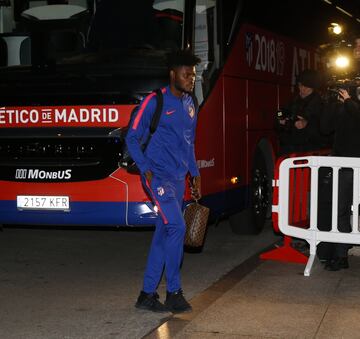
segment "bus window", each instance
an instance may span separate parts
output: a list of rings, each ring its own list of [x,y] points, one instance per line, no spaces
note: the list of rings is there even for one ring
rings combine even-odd
[[[199,56],[202,61],[197,68],[197,78],[195,86],[195,91],[200,104],[208,94],[217,69],[219,68],[219,46],[217,36],[217,29],[216,0],[197,0],[196,4],[194,26],[194,48],[195,54]]]
[[[95,14],[89,30],[89,46],[90,50],[108,49],[120,49],[144,47],[150,49],[166,49],[181,48],[182,44],[182,32],[184,0],[159,0],[151,1],[139,0],[128,2],[113,0],[108,0],[100,4]]]
[[[222,37],[221,39],[224,45],[224,55],[226,58],[228,51],[229,53],[229,48],[228,48],[232,41],[230,40],[237,34],[235,34],[237,26],[239,23],[238,17],[242,8],[243,1],[235,0],[228,0],[221,3],[221,13]]]
[[[159,28],[159,30],[161,37],[160,47],[167,48],[180,49],[182,46],[183,17],[184,1],[166,0],[156,0],[153,6],[157,14],[155,14]]]
[[[169,50],[182,48],[183,18],[185,0],[134,0],[130,1],[109,0],[96,2],[85,0],[57,0],[49,1],[13,0],[12,7],[7,8],[3,11],[4,17],[0,17],[0,34],[0,40],[7,45],[0,50],[0,66],[26,65],[30,63],[36,66],[63,64],[67,65],[80,62],[94,62],[102,58],[111,58],[118,59],[117,53],[123,54],[128,52],[135,53],[142,49],[147,53],[157,51],[163,54]],[[22,55],[26,52],[32,56],[24,59]],[[26,45],[19,39],[28,40]]]

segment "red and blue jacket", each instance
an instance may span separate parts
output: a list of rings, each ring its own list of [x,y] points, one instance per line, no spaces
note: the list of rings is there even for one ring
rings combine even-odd
[[[152,93],[142,100],[136,113],[132,120],[126,137],[126,141],[129,152],[136,163],[142,174],[148,170],[152,171],[155,176],[165,178],[180,180],[184,179],[189,171],[191,176],[198,176],[199,172],[196,162],[194,148],[195,133],[197,118],[197,112],[191,95],[187,94],[182,95],[180,98],[172,95],[169,86],[162,89],[163,95],[163,107],[158,125],[156,130],[144,152],[142,150],[141,145],[148,137],[150,132],[149,127],[157,106],[156,93]]]

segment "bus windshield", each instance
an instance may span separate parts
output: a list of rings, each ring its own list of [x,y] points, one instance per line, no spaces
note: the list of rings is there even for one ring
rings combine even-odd
[[[3,10],[2,25],[0,33],[0,66],[4,67],[19,66],[49,66],[64,64],[94,63],[104,61],[116,62],[117,56],[136,51],[140,54],[155,54],[182,47],[183,27],[184,0],[134,0],[130,1],[108,0],[97,1],[81,0],[74,1],[66,0],[44,1],[16,0],[11,5]]]

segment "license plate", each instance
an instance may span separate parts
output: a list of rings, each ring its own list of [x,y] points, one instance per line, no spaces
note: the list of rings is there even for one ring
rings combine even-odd
[[[17,196],[17,209],[38,210],[63,210],[65,211],[70,210],[69,197],[67,196]]]

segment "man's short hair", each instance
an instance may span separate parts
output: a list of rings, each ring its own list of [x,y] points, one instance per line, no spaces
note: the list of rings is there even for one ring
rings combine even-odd
[[[185,49],[183,50],[179,50],[171,53],[167,55],[167,65],[169,70],[171,70],[177,67],[186,66],[195,66],[201,62],[201,59],[193,54],[190,49]]]

